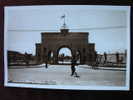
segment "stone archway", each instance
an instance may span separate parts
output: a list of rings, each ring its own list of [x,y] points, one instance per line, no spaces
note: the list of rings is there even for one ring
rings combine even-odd
[[[49,55],[49,51],[52,51],[53,53],[53,64],[58,64],[58,53],[60,48],[65,47],[69,48],[71,50],[73,58],[74,57],[76,56],[76,51],[78,52],[79,58],[78,58],[80,62],[80,64],[86,64],[90,65],[94,63],[96,59],[95,52],[96,54],[95,48],[95,44],[93,43],[89,43],[89,41],[88,37],[89,33],[87,32],[69,32],[69,29],[61,29],[60,32],[42,32],[41,35],[41,43],[37,43],[36,46],[36,58],[38,63],[45,63],[47,60],[47,56]]]

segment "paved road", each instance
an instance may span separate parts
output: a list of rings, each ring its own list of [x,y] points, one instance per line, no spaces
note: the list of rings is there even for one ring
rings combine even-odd
[[[8,76],[9,81],[14,82],[31,83],[40,84],[63,85],[76,85],[91,86],[124,86],[125,84],[125,77],[126,71],[122,71],[116,70],[118,71],[110,70],[96,70],[89,68],[88,69],[85,67],[89,67],[86,65],[76,67],[76,70],[80,78],[72,77],[70,76],[71,72],[71,70],[70,65],[50,65],[47,70],[44,66],[43,68],[44,65],[39,66],[41,67],[35,68],[35,66],[30,66],[33,68],[29,68],[13,69],[9,69],[9,78]]]

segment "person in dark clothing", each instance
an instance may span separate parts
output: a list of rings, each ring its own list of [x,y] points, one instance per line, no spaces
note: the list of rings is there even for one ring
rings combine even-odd
[[[46,56],[45,68],[48,68],[48,61]]]
[[[117,52],[116,55],[116,62],[118,65],[120,61],[119,56],[119,52]]]
[[[71,72],[72,70],[71,76],[73,76],[76,70],[74,65],[71,66]]]
[[[107,55],[105,51],[104,53],[104,64],[108,63],[107,62]]]
[[[71,67],[71,73],[72,71],[71,76],[75,75],[75,77],[79,77],[77,74],[75,66],[76,66],[76,59],[73,58],[72,60]]]
[[[48,65],[46,60],[45,68],[48,68]]]

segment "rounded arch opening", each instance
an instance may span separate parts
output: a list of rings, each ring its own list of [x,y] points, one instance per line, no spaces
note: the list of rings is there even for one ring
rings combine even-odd
[[[72,55],[72,51],[69,47],[65,46],[63,46],[59,48],[57,54],[58,52],[58,64],[71,64]]]

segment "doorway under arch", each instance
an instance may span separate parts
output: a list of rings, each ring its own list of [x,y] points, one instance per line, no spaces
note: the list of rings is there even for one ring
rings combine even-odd
[[[72,50],[69,48],[65,46],[64,46],[60,48],[59,47],[57,54],[58,52],[58,64],[71,64],[72,54]]]

